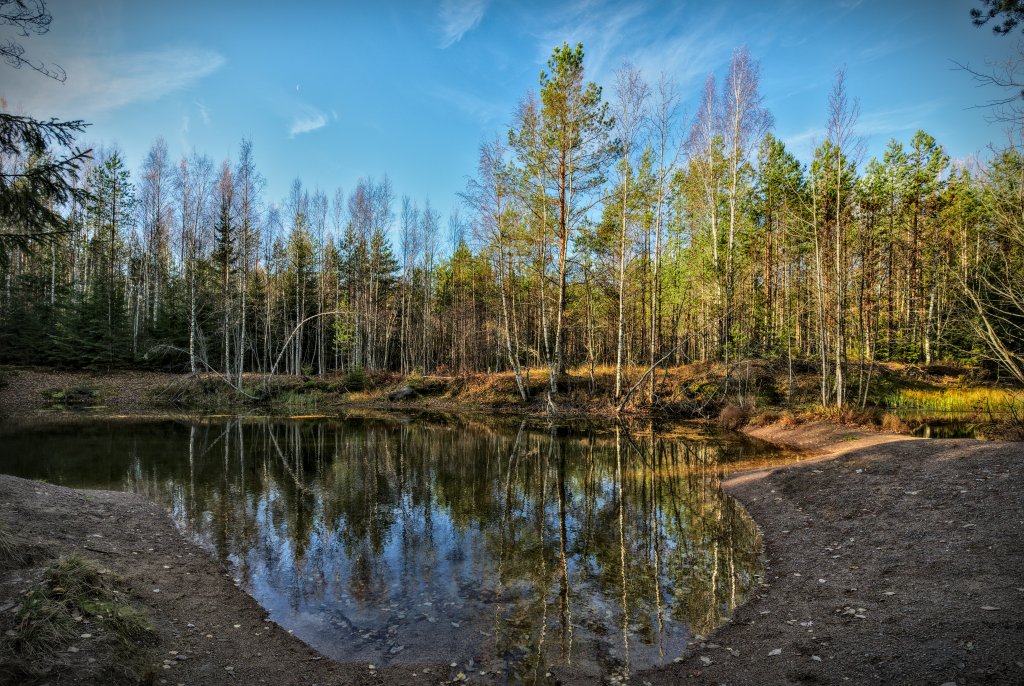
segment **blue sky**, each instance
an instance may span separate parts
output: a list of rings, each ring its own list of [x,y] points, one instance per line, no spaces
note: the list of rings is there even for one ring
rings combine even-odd
[[[906,141],[918,127],[932,133],[954,158],[985,154],[987,144],[1005,139],[999,125],[986,123],[987,111],[971,107],[990,98],[952,60],[982,68],[987,60],[1007,59],[1019,40],[970,25],[971,0],[820,0],[776,2],[629,2],[574,0],[559,3],[442,0],[438,2],[269,2],[49,0],[54,20],[49,35],[21,39],[30,57],[62,65],[68,82],[57,84],[30,71],[4,68],[0,92],[11,109],[33,115],[83,118],[92,124],[82,142],[95,146],[117,144],[135,171],[155,138],[163,135],[174,158],[195,149],[218,161],[235,155],[242,137],[253,139],[257,165],[267,180],[266,201],[281,201],[296,176],[310,187],[351,189],[358,177],[390,174],[395,190],[449,213],[475,164],[479,142],[507,129],[515,103],[538,83],[538,75],[554,45],[583,41],[589,72],[610,97],[612,72],[626,59],[636,63],[653,83],[663,71],[677,78],[689,113],[693,111],[707,72],[722,73],[733,48],[745,43],[762,66],[762,90],[775,119],[775,131],[804,161],[824,134],[827,98],[837,65],[846,64],[850,93],[861,100],[859,127],[868,156],[879,155],[891,136]]]

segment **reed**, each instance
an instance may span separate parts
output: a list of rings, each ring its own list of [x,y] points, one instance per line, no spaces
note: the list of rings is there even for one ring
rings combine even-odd
[[[975,388],[897,389],[886,398],[887,406],[894,409],[919,411],[977,413],[995,413],[1000,414],[1010,412],[1024,404],[1024,391],[1015,389],[979,387]]]

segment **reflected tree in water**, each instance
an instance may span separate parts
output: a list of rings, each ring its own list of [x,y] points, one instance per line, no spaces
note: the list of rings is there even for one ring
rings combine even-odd
[[[582,673],[628,673],[678,656],[692,632],[703,634],[718,626],[744,598],[760,569],[757,527],[719,488],[725,462],[750,458],[742,444],[660,437],[652,426],[633,433],[622,427],[571,435],[553,429],[357,419],[336,422],[241,420],[145,425],[86,436],[84,443],[107,463],[110,482],[163,502],[182,527],[234,570],[242,586],[266,607],[271,617],[326,654],[378,664],[433,656],[440,642],[461,654],[459,658],[520,680],[542,680],[547,665],[559,663]],[[58,468],[66,478],[105,471],[70,459]],[[40,449],[63,455],[58,435]]]

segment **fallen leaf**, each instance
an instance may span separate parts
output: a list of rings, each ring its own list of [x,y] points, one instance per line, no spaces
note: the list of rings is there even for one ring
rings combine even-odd
[[[777,656],[782,654],[782,649],[780,648],[776,648],[769,652],[767,656]]]

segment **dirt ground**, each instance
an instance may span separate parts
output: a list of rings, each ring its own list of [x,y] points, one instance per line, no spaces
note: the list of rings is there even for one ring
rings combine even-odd
[[[792,429],[767,427],[750,431],[755,436],[816,451],[819,458],[786,468],[736,475],[724,486],[743,503],[762,529],[767,558],[766,587],[682,662],[634,679],[655,684],[1022,684],[1024,673],[1024,444],[906,438],[854,431],[817,422]]]
[[[743,503],[761,527],[766,550],[766,585],[723,628],[693,644],[691,652],[666,667],[632,675],[631,684],[770,684],[781,683],[858,684],[1024,683],[1024,444],[912,439],[814,423],[788,429],[765,427],[749,431],[755,436],[813,451],[816,457],[790,467],[733,475],[725,488]],[[266,619],[263,608],[233,584],[225,569],[180,535],[162,508],[134,494],[70,489],[0,475],[0,521],[33,551],[34,564],[0,573],[0,612],[13,611],[15,598],[38,577],[43,561],[74,552],[124,576],[138,603],[149,609],[160,636],[151,657],[156,684],[415,684],[452,682],[465,667],[452,667],[440,653],[436,664],[378,669],[329,661]],[[82,639],[53,684],[100,683],[79,667],[89,656],[89,639]],[[107,404],[128,414],[132,411],[132,388],[119,385]],[[469,682],[490,681],[490,676],[470,672]],[[40,388],[23,391],[38,403]],[[68,387],[67,378],[53,378],[53,385]],[[153,379],[138,379],[139,391]],[[554,669],[550,682],[561,682]]]

